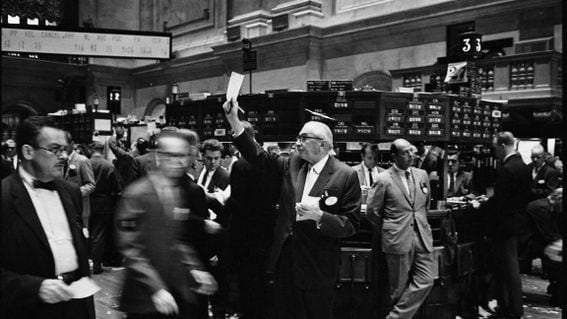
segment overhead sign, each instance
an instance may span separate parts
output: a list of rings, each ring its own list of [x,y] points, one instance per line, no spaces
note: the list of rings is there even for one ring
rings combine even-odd
[[[253,71],[257,69],[257,52],[258,51],[254,50],[243,51],[243,72]]]
[[[151,59],[170,59],[171,53],[171,33],[146,32],[131,32],[116,30],[94,29],[87,29],[79,31],[69,31],[63,29],[2,26],[2,52],[14,52],[59,54],[66,55],[112,57]]]

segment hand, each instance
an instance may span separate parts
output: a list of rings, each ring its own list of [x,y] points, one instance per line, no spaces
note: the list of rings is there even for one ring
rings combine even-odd
[[[225,114],[228,120],[233,120],[238,121],[238,112],[239,106],[237,101],[233,98],[231,100],[227,100],[223,105],[223,109],[225,110]]]
[[[84,227],[83,226],[82,231],[84,236],[87,240],[89,237],[89,233],[88,228]]]
[[[323,213],[318,206],[312,205],[307,205],[299,203],[296,203],[297,220],[307,220],[309,219],[315,221],[316,223],[320,223]]]
[[[218,223],[211,220],[206,219],[205,221],[204,219],[204,229],[206,233],[210,234],[214,234],[219,232],[222,228],[222,226]]]
[[[161,289],[156,292],[151,297],[155,307],[159,313],[167,315],[178,314],[179,310],[176,302],[172,295],[168,291]]]
[[[217,290],[217,283],[213,277],[206,271],[194,270],[189,271],[199,285],[195,290],[195,292],[201,294],[206,295],[210,295],[214,294]]]
[[[218,257],[219,256],[216,255],[212,256],[209,260],[209,264],[212,266],[216,266],[218,263]]]
[[[471,203],[473,208],[476,209],[478,209],[481,205],[481,203],[477,200],[473,200],[469,203]]]
[[[42,281],[39,290],[39,297],[43,302],[51,304],[57,303],[70,300],[72,298],[72,294],[70,290],[69,291],[69,286],[65,284],[62,280],[54,279],[46,279]]]

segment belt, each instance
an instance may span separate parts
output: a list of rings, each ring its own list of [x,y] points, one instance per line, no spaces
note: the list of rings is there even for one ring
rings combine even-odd
[[[70,272],[64,273],[57,276],[57,279],[61,280],[68,285],[75,281],[79,280],[82,277],[79,270],[77,268],[77,270]]]

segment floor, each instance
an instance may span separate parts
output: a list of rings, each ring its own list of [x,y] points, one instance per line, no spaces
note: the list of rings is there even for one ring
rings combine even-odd
[[[117,269],[106,268],[102,274],[93,275],[93,278],[102,289],[95,296],[97,319],[113,319],[124,318],[127,317],[118,310],[118,305],[120,293],[120,285],[124,271],[123,269]],[[549,295],[546,294],[547,280],[542,280],[539,276],[531,275],[522,275],[524,298],[524,319],[561,319],[561,310],[558,308],[553,308],[548,306]],[[482,312],[478,318],[483,318]]]

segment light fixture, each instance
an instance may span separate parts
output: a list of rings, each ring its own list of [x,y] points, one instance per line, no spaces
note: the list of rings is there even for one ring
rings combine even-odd
[[[166,105],[171,103],[170,97],[168,96],[166,96],[165,101]]]
[[[179,88],[177,83],[173,83],[175,84],[172,84],[171,91],[172,94],[177,95],[178,93],[178,88]]]

